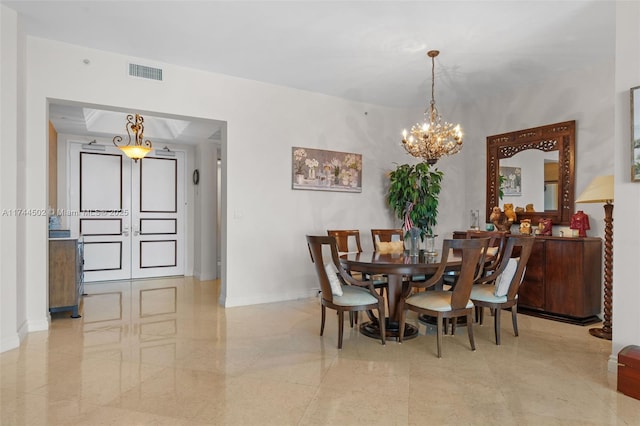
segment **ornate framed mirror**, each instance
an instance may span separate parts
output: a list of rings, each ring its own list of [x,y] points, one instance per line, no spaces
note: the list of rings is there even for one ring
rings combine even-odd
[[[487,136],[487,154],[486,217],[488,222],[493,206],[500,206],[504,211],[504,204],[513,204],[514,209],[520,208],[526,211],[516,211],[518,220],[531,219],[532,226],[536,226],[541,218],[550,218],[554,225],[569,225],[574,209],[575,132],[575,120],[558,123],[491,136]]]

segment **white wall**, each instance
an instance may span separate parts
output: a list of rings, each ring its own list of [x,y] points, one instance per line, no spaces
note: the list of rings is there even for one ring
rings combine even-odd
[[[223,304],[230,306],[306,297],[317,287],[306,249],[304,235],[310,233],[325,233],[327,228],[356,227],[363,230],[363,244],[370,244],[367,229],[398,224],[391,219],[384,200],[385,173],[397,162],[411,161],[399,146],[400,130],[421,115],[345,101],[341,99],[163,64],[165,81],[161,83],[131,78],[126,75],[128,57],[35,38],[28,38],[27,148],[29,177],[26,192],[29,205],[46,206],[46,137],[47,99],[52,99],[227,121],[227,127],[223,133],[223,186],[225,190],[223,218],[226,245],[223,249]],[[293,145],[363,153],[363,192],[359,194],[291,190],[290,156]],[[46,318],[46,218],[31,218],[25,237],[31,255],[27,281],[29,318],[38,321]],[[85,58],[90,59],[90,66],[83,63]],[[465,195],[458,193],[458,201]]]
[[[0,217],[0,273],[0,283],[17,282],[17,254],[15,249],[17,242],[17,216],[7,213],[7,209],[17,208],[17,189],[15,184],[18,174],[18,146],[16,142],[18,137],[18,114],[15,107],[18,101],[18,76],[19,72],[18,51],[19,36],[18,31],[18,18],[15,12],[0,5],[0,61],[3,65],[0,70],[0,150],[3,154],[0,158],[0,204],[3,213]],[[0,285],[0,347],[0,351],[17,346],[20,339],[18,335],[18,309],[24,306],[24,298],[18,296],[16,285]]]
[[[477,99],[465,106],[466,157],[467,177],[467,208],[477,208],[485,212],[486,187],[486,136],[576,119],[576,142],[575,195],[579,195],[596,175],[613,173],[614,162],[611,154],[614,140],[613,131],[614,111],[613,107],[614,63],[603,63],[575,72],[559,75],[553,80],[547,81],[528,87],[523,87],[517,93],[503,94],[490,98]],[[590,216],[591,236],[603,236],[604,216],[603,206],[585,204],[578,206]]]
[[[640,85],[640,15],[640,2],[616,2],[616,62],[615,85],[615,125],[614,146],[615,164],[614,221],[613,314],[612,324],[613,332],[613,344],[609,367],[610,371],[617,369],[617,354],[624,347],[631,344],[640,345],[640,312],[638,305],[640,298],[640,263],[637,258],[640,248],[640,225],[638,219],[640,207],[640,183],[630,181],[631,154],[630,113],[630,88]]]
[[[218,275],[217,270],[218,247],[216,243],[218,231],[217,222],[218,202],[217,198],[218,188],[218,175],[217,154],[219,147],[210,141],[203,141],[196,148],[196,156],[194,168],[198,169],[200,180],[198,185],[189,184],[194,188],[195,202],[194,220],[197,231],[188,241],[193,241],[194,249],[194,275],[201,280],[207,280],[216,279]]]

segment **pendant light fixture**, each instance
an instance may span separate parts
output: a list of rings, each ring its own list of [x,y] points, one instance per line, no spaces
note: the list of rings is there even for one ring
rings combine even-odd
[[[459,124],[456,125],[443,121],[437,110],[435,103],[434,91],[435,81],[435,58],[440,52],[437,50],[431,50],[426,55],[431,58],[432,64],[432,74],[431,97],[430,105],[428,109],[425,113],[425,120],[421,125],[420,123],[413,125],[409,135],[405,129],[403,132],[402,144],[408,153],[417,158],[421,158],[429,164],[434,165],[442,156],[449,155],[453,155],[461,150],[463,141],[463,135]]]
[[[125,118],[127,119],[126,128],[128,139],[127,144],[122,144],[123,140],[123,136],[114,136],[113,141],[114,145],[122,151],[128,157],[132,159],[136,162],[150,152],[152,148],[152,143],[148,140],[144,140],[144,121],[143,117],[136,113],[135,116],[130,114]],[[133,134],[133,141],[132,138],[132,132]]]

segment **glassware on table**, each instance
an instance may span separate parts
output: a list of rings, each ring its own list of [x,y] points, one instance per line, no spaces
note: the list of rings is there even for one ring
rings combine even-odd
[[[420,248],[419,247],[420,230],[417,228],[412,228],[409,233],[410,237],[410,248],[409,253],[411,257],[418,257]]]
[[[436,235],[426,235],[425,238],[425,253],[428,255],[432,255],[436,254],[435,245],[435,239]]]
[[[470,229],[473,230],[479,230],[479,210],[472,210],[474,209],[470,210]]]

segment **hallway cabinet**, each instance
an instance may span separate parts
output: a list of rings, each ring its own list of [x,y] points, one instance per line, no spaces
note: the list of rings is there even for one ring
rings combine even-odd
[[[71,317],[76,318],[80,317],[79,310],[81,299],[83,292],[83,258],[82,253],[83,249],[82,244],[76,239],[49,239],[49,312],[72,311]]]

